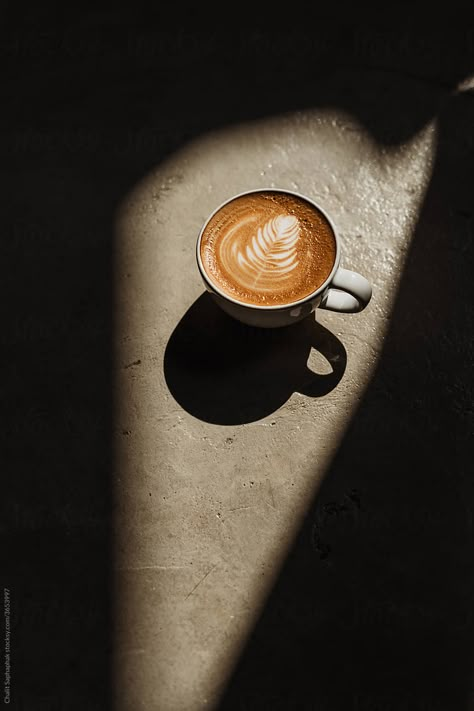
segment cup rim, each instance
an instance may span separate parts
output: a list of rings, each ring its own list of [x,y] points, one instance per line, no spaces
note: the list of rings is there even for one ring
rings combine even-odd
[[[323,208],[313,199],[301,193],[283,188],[264,187],[242,191],[221,202],[206,219],[200,230],[196,245],[196,257],[200,273],[205,282],[213,292],[230,302],[245,308],[261,311],[276,311],[294,308],[306,303],[316,297],[326,289],[332,280],[339,266],[340,258],[340,240],[334,222]],[[297,197],[311,204],[322,214],[329,224],[333,232],[336,248],[336,253],[332,270],[324,282],[314,291],[298,300],[286,304],[268,305],[250,304],[236,299],[225,292],[213,282],[207,274],[201,259],[200,248],[203,234],[211,219],[225,206],[236,199],[247,195],[264,192],[279,192]]]

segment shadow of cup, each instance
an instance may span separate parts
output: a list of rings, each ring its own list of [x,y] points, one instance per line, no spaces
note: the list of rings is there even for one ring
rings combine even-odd
[[[343,344],[328,330],[316,322],[314,314],[300,322],[284,328],[264,329],[247,326],[226,315],[206,292],[200,296],[185,314],[170,337],[164,356],[164,372],[167,385],[175,400],[189,413],[206,422],[225,425],[242,424],[258,420],[276,411],[297,391],[311,397],[322,397],[334,389],[344,374],[347,358]],[[330,365],[332,371],[319,374],[311,370],[307,364],[312,348],[316,349]]]

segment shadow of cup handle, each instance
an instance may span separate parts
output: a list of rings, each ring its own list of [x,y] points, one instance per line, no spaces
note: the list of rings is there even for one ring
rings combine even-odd
[[[328,393],[335,388],[342,378],[345,371],[347,360],[347,354],[343,344],[332,332],[315,322],[314,327],[313,336],[311,342],[311,347],[322,355],[331,367],[331,372],[322,374],[314,371],[306,365],[305,373],[302,387],[298,387],[297,391],[304,395],[311,397],[320,397]]]

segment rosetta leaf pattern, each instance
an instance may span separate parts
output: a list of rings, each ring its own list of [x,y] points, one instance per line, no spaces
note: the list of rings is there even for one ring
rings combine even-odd
[[[291,215],[278,215],[265,223],[257,232],[243,250],[238,250],[237,259],[242,270],[250,277],[257,279],[263,276],[279,281],[288,278],[298,264],[298,258],[297,243],[299,239],[300,230],[297,218]]]

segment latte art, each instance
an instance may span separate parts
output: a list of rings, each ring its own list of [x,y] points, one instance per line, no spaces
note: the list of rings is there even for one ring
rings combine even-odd
[[[200,249],[202,262],[208,276],[223,292],[244,303],[263,305],[276,305],[292,303],[315,291],[328,278],[335,260],[335,239],[329,223],[317,208],[302,198],[277,191],[261,191],[236,198],[222,207],[208,222],[202,236]]]
[[[271,290],[275,284],[291,277],[290,273],[298,264],[296,244],[300,233],[298,219],[290,215],[279,215],[265,223],[263,228],[259,227],[257,234],[244,249],[238,236],[239,232],[238,227],[231,232],[227,239],[223,238],[220,252],[221,260],[225,262],[224,250],[228,241],[232,241],[230,248],[231,264],[239,266],[239,277],[242,283],[254,288],[258,282],[261,289]]]

